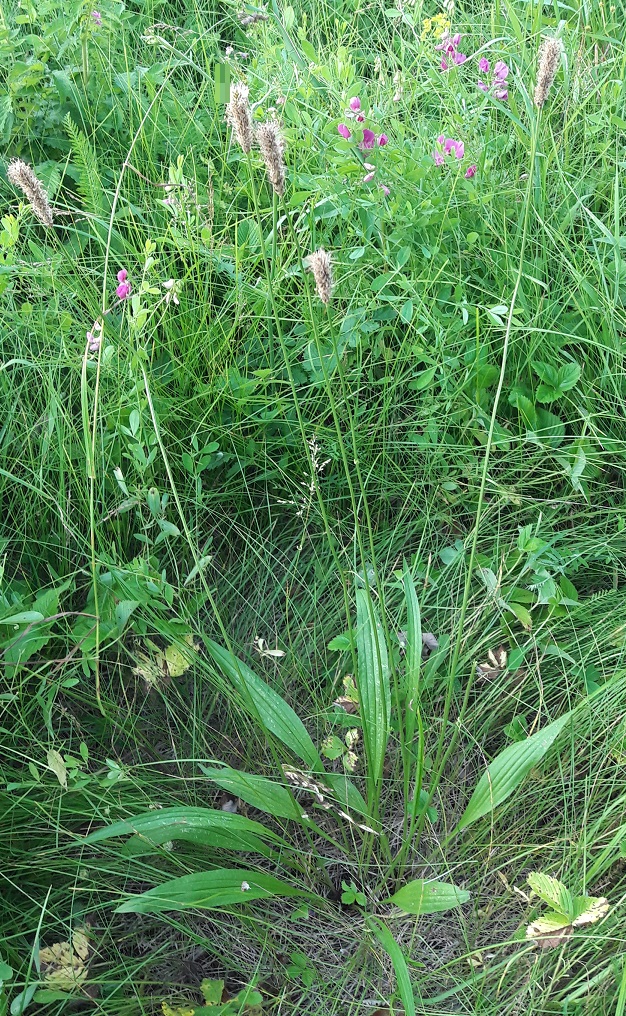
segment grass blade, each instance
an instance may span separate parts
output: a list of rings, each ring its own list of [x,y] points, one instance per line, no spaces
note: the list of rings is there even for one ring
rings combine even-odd
[[[374,934],[392,962],[396,978],[398,991],[404,1007],[405,1016],[415,1016],[415,1001],[408,968],[402,951],[387,926],[379,919],[370,917],[367,921],[368,926]]]

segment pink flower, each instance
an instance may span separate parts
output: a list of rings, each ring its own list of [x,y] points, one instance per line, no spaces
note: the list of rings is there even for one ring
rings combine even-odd
[[[485,92],[489,92],[489,86],[479,79],[477,82],[477,87]]]
[[[437,143],[442,144],[444,144],[445,140],[445,136],[442,134],[437,137]]]
[[[490,65],[489,60],[484,57],[479,59],[478,67],[480,72],[485,74],[489,72]]]
[[[436,167],[440,167],[445,162],[444,157],[442,153],[435,149],[432,154],[433,159]]]
[[[390,193],[390,188],[383,184],[380,184],[381,188],[385,196],[388,197]]]
[[[464,156],[464,143],[460,141],[456,141],[454,149],[457,160],[461,160]]]
[[[445,58],[442,57],[441,61],[440,68],[443,72],[448,70],[448,65],[445,59]]]
[[[447,138],[444,143],[444,153],[449,154],[453,151],[457,159],[462,159],[464,155],[464,143],[450,138]]]
[[[375,166],[367,162],[363,162],[364,168],[365,168],[369,171],[371,171],[375,170]]]
[[[359,148],[364,149],[369,149],[373,148],[376,140],[376,137],[373,131],[367,128],[363,128],[363,138]]]
[[[119,284],[116,289],[116,295],[120,301],[127,299],[131,292],[131,284],[127,280],[128,273],[126,269],[121,269],[117,274],[117,279]]]
[[[373,179],[375,175],[375,171],[373,171],[366,174],[363,179],[363,183],[369,183]]]
[[[449,154],[452,149],[456,147],[456,140],[449,138],[444,140],[444,153]]]
[[[98,27],[102,27],[102,14],[98,11],[95,10],[91,12],[91,16],[94,22]]]
[[[365,121],[365,117],[364,116],[359,114],[359,115],[356,116],[356,121],[359,123],[361,123]]]
[[[359,97],[353,97],[349,103],[350,109],[355,112],[359,111],[361,107],[361,103]]]
[[[496,89],[494,93],[497,100],[504,101],[508,101],[508,89]]]
[[[101,335],[95,335],[90,331],[86,333],[86,339],[89,345],[89,352],[98,352],[101,342]]]
[[[476,174],[477,170],[477,166],[474,164],[469,166],[465,173],[465,178],[470,179]]]
[[[455,50],[459,45],[462,37],[460,33],[455,33],[455,34],[452,39],[452,46],[453,46]]]
[[[504,82],[508,76],[509,72],[509,68],[504,61],[498,61],[494,68],[494,75],[498,82]]]
[[[460,65],[467,60],[467,55],[459,52],[455,52],[453,57],[454,65]]]
[[[351,132],[345,124],[340,123],[337,128],[338,132],[345,140],[349,140],[351,136]]]
[[[387,135],[383,133],[379,136],[378,141],[378,145],[382,147],[388,144],[388,139]]]

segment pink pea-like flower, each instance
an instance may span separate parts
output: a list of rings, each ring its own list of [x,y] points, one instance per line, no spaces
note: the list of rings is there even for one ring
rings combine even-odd
[[[477,83],[477,87],[485,92],[489,92],[489,86],[484,82],[482,80],[478,80]]]
[[[390,195],[390,191],[389,187],[383,184],[380,184],[381,188],[385,196],[387,197]]]
[[[367,162],[363,163],[365,169],[369,171],[371,171],[375,170],[375,166]]]
[[[464,143],[460,141],[456,141],[454,150],[457,160],[461,160],[464,156],[465,149],[464,148]]]
[[[91,16],[94,22],[98,27],[102,27],[102,16],[100,12],[96,10],[91,12]]]
[[[378,141],[378,145],[382,147],[388,144],[388,136],[384,133],[379,136]]]
[[[375,175],[375,171],[373,171],[366,174],[363,179],[363,183],[369,183],[373,179]]]
[[[452,38],[452,44],[455,49],[459,46],[462,37],[460,33],[455,33],[453,37]]]
[[[363,149],[371,149],[375,146],[376,137],[373,131],[367,128],[363,129],[363,138],[360,147]]]
[[[444,71],[448,70],[448,65],[444,57],[442,57],[440,67],[441,70]]]
[[[498,82],[504,82],[508,76],[509,72],[509,68],[507,64],[503,61],[499,61],[495,64],[494,71],[494,75]]]
[[[89,352],[98,352],[101,342],[101,335],[95,335],[90,331],[86,333],[86,339],[89,345]]]
[[[439,167],[443,164],[445,160],[443,154],[437,150],[433,151],[432,156],[435,166]]]
[[[476,174],[477,170],[477,166],[474,164],[469,166],[465,173],[465,178],[470,179]]]
[[[356,121],[359,123],[361,123],[365,121],[365,117],[362,115],[360,114],[356,116]]]
[[[349,103],[350,109],[355,112],[358,112],[361,108],[361,102],[359,97],[353,97]]]
[[[120,301],[127,299],[131,292],[131,285],[127,280],[128,273],[126,269],[121,269],[117,274],[117,279],[119,284],[116,289],[116,295]]]
[[[467,55],[459,52],[455,52],[453,58],[454,64],[459,65],[463,64],[467,59]]]
[[[494,93],[497,100],[504,101],[508,101],[508,89],[496,89]]]
[[[444,144],[445,140],[445,136],[442,134],[440,134],[437,138],[437,143],[442,144]]]
[[[485,74],[489,72],[490,65],[489,60],[484,57],[481,57],[478,63],[478,68],[481,73]]]
[[[345,140],[349,140],[351,136],[351,132],[345,124],[340,123],[337,128],[338,132]]]

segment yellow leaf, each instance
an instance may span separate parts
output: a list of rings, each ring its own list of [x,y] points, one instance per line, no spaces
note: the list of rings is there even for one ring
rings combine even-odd
[[[65,789],[67,789],[67,771],[65,763],[60,753],[55,750],[49,750],[47,753],[47,764],[49,769],[54,772],[61,786]]]
[[[72,945],[68,942],[59,942],[40,950],[39,955],[40,968],[43,979],[46,985],[57,990],[70,991],[81,984],[86,980],[88,972],[86,963],[89,951],[89,942],[83,929],[77,929],[72,936]]]

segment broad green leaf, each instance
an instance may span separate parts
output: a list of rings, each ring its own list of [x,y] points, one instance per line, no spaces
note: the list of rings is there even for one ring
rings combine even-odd
[[[558,375],[558,369],[550,364],[540,361],[533,361],[532,366],[535,372],[543,382],[554,388],[559,388]]]
[[[60,785],[67,790],[67,768],[62,755],[57,751],[52,749],[47,751],[47,763],[48,767],[56,776]]]
[[[216,869],[216,870],[185,875],[166,882],[128,900],[115,909],[120,913],[160,913],[166,911],[184,911],[190,909],[213,909],[234,904],[245,904],[258,899],[285,897],[311,897],[309,893],[298,889],[273,876],[259,872],[235,869]]]
[[[357,617],[357,682],[368,774],[376,786],[381,782],[388,737],[391,703],[390,680],[387,651],[381,624],[368,590],[356,589]]]
[[[527,880],[530,887],[543,901],[558,911],[573,917],[573,902],[571,894],[564,884],[558,880],[542,873],[536,872],[529,875]]]
[[[323,771],[323,765],[314,744],[302,722],[294,711],[266,682],[261,679],[243,662],[211,639],[205,639],[208,652],[239,693],[241,701],[252,717],[257,720],[289,748],[314,771]]]
[[[391,902],[407,913],[418,915],[428,914],[445,911],[464,904],[470,899],[470,893],[451,884],[443,882],[418,879],[406,884],[385,902]]]
[[[40,611],[23,611],[0,619],[0,625],[12,625],[27,624],[44,620],[44,616]]]
[[[507,747],[495,758],[481,778],[456,828],[457,833],[488,813],[509,797],[534,766],[538,764],[572,715],[572,710],[524,740]]]
[[[302,810],[286,787],[262,776],[238,771],[229,767],[208,767],[200,764],[201,771],[220,787],[253,807],[274,817],[301,821]]]
[[[568,391],[576,385],[581,375],[581,369],[578,363],[567,363],[560,367],[558,371],[558,386],[562,392]]]
[[[237,814],[206,808],[184,806],[147,812],[126,820],[119,821],[93,832],[80,841],[82,845],[89,845],[121,836],[132,835],[130,849],[123,852],[138,854],[142,848],[160,845],[171,840],[179,840],[239,851],[255,851],[267,856],[269,852],[263,840],[280,841],[279,837],[259,823]]]
[[[370,916],[367,920],[367,924],[374,934],[392,962],[396,977],[398,994],[402,1000],[405,1016],[415,1016],[415,998],[406,961],[401,949],[388,928],[382,920]]]

